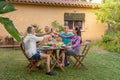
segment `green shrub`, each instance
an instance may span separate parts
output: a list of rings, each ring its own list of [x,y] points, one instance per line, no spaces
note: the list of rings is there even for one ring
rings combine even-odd
[[[35,32],[36,33],[41,33],[42,31],[42,29],[38,26],[40,25],[34,24],[31,25],[36,27]]]
[[[52,28],[56,30],[57,32],[61,32],[65,30],[64,29],[62,25],[56,21],[53,21],[51,24]]]
[[[105,48],[104,46],[105,49],[111,52],[116,52],[115,49],[115,45],[113,43],[109,43]]]
[[[103,36],[101,41],[97,41],[95,44],[95,45],[105,49],[106,50],[107,50],[111,52],[116,52],[120,53],[120,31],[115,32],[113,31],[109,32],[108,32]]]
[[[114,40],[115,45],[116,44],[120,44],[120,32],[117,32],[115,37]]]
[[[107,43],[113,41],[113,38],[112,37],[108,35],[104,35],[102,38],[102,42]]]
[[[114,51],[120,53],[120,45],[116,45]]]

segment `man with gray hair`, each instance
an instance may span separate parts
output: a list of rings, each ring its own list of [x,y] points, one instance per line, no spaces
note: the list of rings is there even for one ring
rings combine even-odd
[[[46,58],[47,63],[46,61],[47,69],[47,73],[45,74],[52,76],[56,75],[52,72],[51,73],[50,66],[50,55],[46,54],[43,52],[39,53],[41,52],[37,52],[36,43],[37,42],[43,41],[44,39],[44,37],[39,37],[35,36],[35,28],[32,26],[31,26],[27,28],[27,32],[28,34],[27,35],[24,39],[25,48],[27,55],[30,59],[40,60],[42,58]],[[40,64],[40,62],[35,66],[38,68],[39,68]]]

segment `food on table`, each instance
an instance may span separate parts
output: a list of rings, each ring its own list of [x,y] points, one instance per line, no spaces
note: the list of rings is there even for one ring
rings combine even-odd
[[[63,46],[64,46],[66,45],[62,42],[58,42],[54,43],[51,42],[43,44],[43,46],[51,46],[55,47],[60,48]]]
[[[59,48],[65,44],[63,42],[59,42],[57,43],[56,44],[58,48]]]

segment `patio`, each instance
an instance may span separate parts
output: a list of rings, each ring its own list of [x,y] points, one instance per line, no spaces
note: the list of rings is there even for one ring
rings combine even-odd
[[[6,36],[5,38],[1,37],[0,38],[0,48],[15,48],[20,47],[20,44],[17,42],[11,37]]]

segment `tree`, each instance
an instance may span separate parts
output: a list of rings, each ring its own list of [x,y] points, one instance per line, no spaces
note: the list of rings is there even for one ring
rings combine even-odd
[[[51,24],[52,28],[56,30],[56,31],[60,33],[60,32],[64,31],[64,29],[62,25],[56,21],[53,21]]]
[[[117,29],[115,30],[120,29],[120,9],[119,11],[120,7],[120,0],[104,0],[104,3],[99,5],[99,9],[94,12],[97,17],[97,20],[99,20],[104,23],[107,23],[108,24],[108,28],[109,30],[112,29]]]
[[[15,27],[12,21],[13,20],[11,20],[8,18],[2,16],[3,14],[8,13],[14,11],[15,11],[15,10],[14,6],[4,1],[0,1],[0,23],[3,24],[4,27],[10,35],[14,38],[19,42],[21,41],[20,35],[18,31]]]

